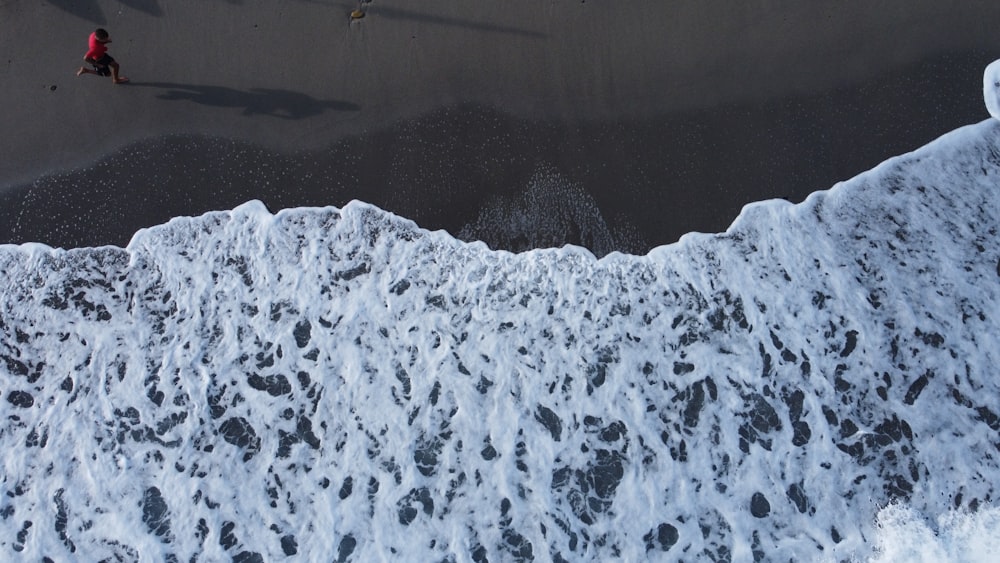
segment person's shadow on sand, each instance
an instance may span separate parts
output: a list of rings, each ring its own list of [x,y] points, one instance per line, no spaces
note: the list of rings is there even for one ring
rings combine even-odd
[[[46,0],[52,5],[77,17],[88,20],[98,25],[106,25],[108,21],[97,0]],[[164,14],[158,0],[118,0],[121,4],[149,15],[159,17]]]
[[[361,106],[345,101],[319,100],[303,93],[279,89],[254,88],[246,91],[225,87],[154,82],[130,82],[129,86],[151,87],[165,89],[166,93],[160,94],[156,97],[165,100],[184,100],[208,106],[243,108],[242,114],[247,116],[264,115],[285,119],[301,119],[317,115],[328,109],[340,111],[359,111]]]

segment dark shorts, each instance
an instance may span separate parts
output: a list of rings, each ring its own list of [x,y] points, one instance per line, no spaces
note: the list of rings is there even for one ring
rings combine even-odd
[[[111,70],[108,66],[115,61],[109,54],[104,54],[101,58],[95,61],[91,59],[89,62],[97,73],[102,76],[111,76]]]

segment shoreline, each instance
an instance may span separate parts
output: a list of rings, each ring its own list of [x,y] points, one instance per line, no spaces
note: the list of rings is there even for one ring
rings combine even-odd
[[[164,223],[172,217],[228,209],[252,199],[260,199],[273,212],[286,207],[341,205],[356,198],[407,218],[430,230],[443,229],[463,240],[484,240],[490,247],[516,251],[541,246],[582,245],[599,256],[615,250],[637,254],[674,242],[688,232],[723,233],[747,203],[775,198],[800,201],[954,129],[987,118],[977,93],[967,82],[980,79],[984,53],[956,58],[947,56],[856,88],[756,105],[736,105],[652,119],[577,122],[529,120],[470,103],[448,108],[377,131],[347,138],[319,150],[276,152],[254,144],[216,136],[167,135],[136,142],[85,169],[54,175],[0,195],[0,243],[40,242],[59,247],[125,245],[137,229]],[[908,104],[892,105],[886,96],[906,93]],[[949,76],[933,88],[926,88],[929,79]],[[534,231],[517,223],[533,216]],[[951,103],[949,114],[934,111]]]

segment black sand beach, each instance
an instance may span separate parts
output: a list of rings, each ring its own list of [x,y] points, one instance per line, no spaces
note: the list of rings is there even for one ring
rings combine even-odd
[[[36,4],[0,3],[0,42],[7,56],[0,99],[3,106],[0,172],[0,243],[40,242],[59,247],[125,245],[137,229],[259,198],[273,211],[294,206],[339,206],[358,198],[414,220],[422,226],[512,250],[575,243],[602,255],[615,250],[641,253],[693,231],[722,232],[747,203],[776,197],[797,201],[960,126],[986,119],[979,92],[983,68],[1000,54],[1000,37],[990,32],[1000,7],[982,3],[943,7],[932,1],[826,6],[794,1],[735,9],[727,2],[636,2],[626,6],[593,2],[513,2],[496,5],[450,0],[421,1],[419,7],[380,0],[362,4],[366,17],[350,22],[351,2],[49,1]],[[106,26],[114,41],[109,48],[133,83],[116,87],[107,79],[74,76],[90,30]]]

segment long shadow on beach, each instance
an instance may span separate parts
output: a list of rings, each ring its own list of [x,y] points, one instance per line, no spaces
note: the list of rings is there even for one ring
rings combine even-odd
[[[438,25],[461,27],[480,31],[518,35],[540,39],[547,36],[541,33],[512,27],[495,25],[463,19],[389,7],[379,6],[372,11],[373,15],[390,19],[403,19]]]
[[[536,38],[545,38],[546,34],[508,26],[496,25],[464,19],[390,7],[378,6],[371,14],[390,19],[403,19],[438,25],[468,28],[480,31],[518,35]],[[97,0],[47,0],[48,3],[77,17],[88,20],[97,25],[106,25],[108,21]],[[147,14],[159,17],[165,15],[158,0],[118,0],[120,4]],[[316,0],[302,0],[303,2],[321,4],[348,13],[354,2],[331,4]],[[225,0],[232,4],[241,4],[243,0]]]
[[[97,0],[46,0],[52,5],[83,19],[86,19],[98,25],[103,25],[107,23],[107,19]],[[121,4],[153,16],[162,16],[163,12],[157,0],[119,0]]]
[[[163,89],[167,92],[157,95],[158,99],[188,101],[209,106],[243,108],[242,115],[265,115],[286,119],[301,119],[317,115],[326,110],[347,111],[360,111],[360,106],[351,102],[331,100],[319,100],[303,93],[280,89],[254,88],[246,91],[220,86],[197,85],[157,82],[131,82],[129,86],[150,87]]]

